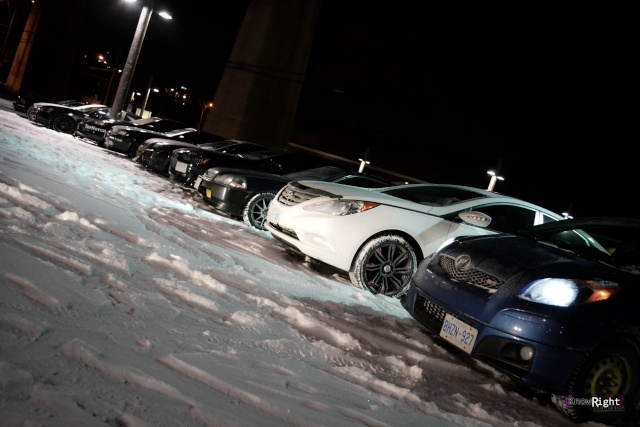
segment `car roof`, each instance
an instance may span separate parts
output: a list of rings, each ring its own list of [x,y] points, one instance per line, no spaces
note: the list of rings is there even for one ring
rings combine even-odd
[[[454,211],[460,204],[460,210],[467,209],[474,201],[483,199],[487,202],[513,204],[528,207],[544,213],[555,219],[562,219],[562,216],[543,207],[520,199],[494,192],[473,187],[449,184],[406,184],[380,188],[361,188],[333,182],[301,180],[300,184],[326,192],[327,197],[337,196],[354,198],[360,200],[369,200],[427,212]]]
[[[83,105],[75,106],[68,107],[75,110],[82,111],[91,111],[102,108],[110,108],[109,106],[102,104],[87,104]]]

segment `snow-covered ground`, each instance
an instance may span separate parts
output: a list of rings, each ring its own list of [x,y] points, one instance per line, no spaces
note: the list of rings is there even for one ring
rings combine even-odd
[[[486,366],[448,350],[423,332],[397,300],[356,289],[348,280],[289,253],[268,234],[214,213],[196,197],[165,178],[149,173],[129,159],[85,141],[34,125],[10,111],[0,111],[0,425],[5,426],[289,426],[574,426],[545,400],[519,391],[508,379]]]

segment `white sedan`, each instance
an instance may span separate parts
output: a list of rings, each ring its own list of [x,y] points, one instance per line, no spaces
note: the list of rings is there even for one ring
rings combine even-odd
[[[561,215],[526,201],[493,192],[465,186],[433,184],[414,184],[375,189],[368,189],[321,181],[301,181],[290,183],[281,189],[269,206],[265,228],[278,240],[311,258],[348,273],[353,284],[369,291],[399,298],[405,294],[419,261],[437,250],[446,241],[460,235],[477,235],[513,232],[525,227],[563,219]]]

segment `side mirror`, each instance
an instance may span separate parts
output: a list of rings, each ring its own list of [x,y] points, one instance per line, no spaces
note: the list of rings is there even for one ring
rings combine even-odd
[[[465,212],[462,212],[457,215],[462,221],[472,225],[484,228],[488,227],[491,222],[492,218],[488,215],[481,212],[473,211],[469,211]]]

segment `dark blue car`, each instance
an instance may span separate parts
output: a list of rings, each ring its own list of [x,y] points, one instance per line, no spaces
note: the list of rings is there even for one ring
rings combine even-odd
[[[430,332],[460,350],[506,374],[517,382],[548,394],[559,411],[578,422],[590,420],[610,424],[639,420],[637,411],[640,389],[640,220],[616,218],[589,218],[580,220],[565,220],[540,225],[518,233],[458,238],[421,262],[403,304],[414,318]]]

